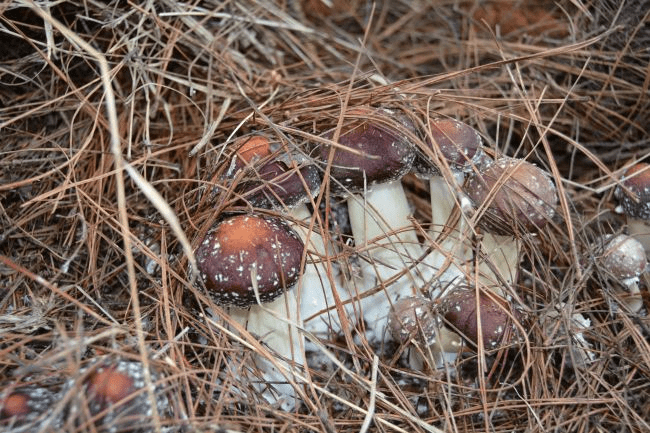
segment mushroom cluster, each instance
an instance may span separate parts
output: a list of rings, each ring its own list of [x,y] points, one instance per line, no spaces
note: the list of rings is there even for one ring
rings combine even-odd
[[[380,344],[391,338],[402,344],[414,343],[426,349],[411,357],[411,364],[423,366],[424,356],[433,355],[436,368],[451,360],[463,349],[482,346],[488,351],[511,343],[520,316],[506,295],[517,276],[520,254],[520,237],[536,232],[553,219],[558,196],[549,174],[527,161],[511,158],[490,159],[484,151],[481,136],[471,126],[450,118],[432,118],[420,132],[411,118],[401,111],[383,108],[361,107],[346,111],[341,127],[324,132],[308,157],[292,155],[284,146],[273,147],[264,136],[252,136],[236,143],[237,150],[225,176],[236,183],[232,189],[251,212],[219,217],[195,250],[202,287],[216,303],[226,307],[233,321],[260,340],[270,353],[254,357],[263,375],[260,389],[267,400],[285,409],[294,407],[297,393],[291,384],[300,383],[294,369],[305,365],[305,330],[320,339],[341,333],[341,315],[346,314],[346,322],[361,327],[368,342]],[[359,271],[351,274],[337,270],[331,259],[341,251],[330,240],[320,214],[314,210],[317,196],[323,193],[322,178],[329,182],[328,192],[345,199]],[[424,230],[412,219],[412,210],[400,178],[409,173],[428,180],[432,209],[430,230]],[[270,214],[256,214],[261,208]]]

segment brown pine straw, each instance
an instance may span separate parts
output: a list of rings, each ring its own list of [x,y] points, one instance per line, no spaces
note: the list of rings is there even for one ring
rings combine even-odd
[[[81,381],[81,372],[103,360],[122,358],[143,363],[150,404],[156,408],[142,418],[146,431],[338,431],[649,432],[650,428],[650,360],[647,281],[641,280],[646,310],[637,314],[614,308],[621,289],[600,263],[596,246],[601,235],[626,231],[626,219],[616,212],[613,191],[625,169],[638,161],[650,162],[648,121],[650,117],[648,3],[642,0],[623,1],[549,0],[326,2],[322,0],[196,2],[115,2],[0,2],[0,368],[0,394],[11,385],[35,385],[62,394],[46,416],[62,420],[57,432],[92,432],[110,428],[92,422],[83,407],[69,408],[79,398],[65,386]],[[323,354],[300,373],[306,383],[295,383],[302,406],[288,413],[269,405],[251,383],[254,353],[278,362],[280,358],[236,323],[192,281],[192,252],[213,223],[229,211],[253,211],[236,186],[255,177],[255,170],[225,178],[238,137],[262,133],[270,139],[278,156],[290,151],[306,159],[326,129],[340,132],[361,119],[351,109],[368,105],[402,110],[424,132],[427,116],[450,116],[467,122],[481,132],[489,155],[523,157],[550,172],[562,195],[556,219],[536,236],[523,238],[521,275],[508,293],[529,319],[517,327],[523,339],[499,354],[467,350],[449,370],[412,370],[405,361],[409,346],[370,344],[362,334],[364,325],[342,316],[343,335],[324,340],[305,335]],[[331,180],[324,165],[324,188],[310,205],[318,210],[313,230],[337,248],[318,258],[327,264],[328,278],[354,275],[368,251],[354,245],[344,221],[336,219],[345,202],[330,193]],[[430,205],[427,182],[408,174],[403,180],[422,242],[429,244]],[[582,333],[595,360],[582,366],[572,316],[578,312],[591,323]],[[403,132],[424,150],[423,133]],[[162,392],[170,404],[161,410],[153,403]],[[286,216],[286,212],[254,209],[261,213]],[[45,422],[28,431],[49,431]],[[344,311],[341,299],[330,314]]]

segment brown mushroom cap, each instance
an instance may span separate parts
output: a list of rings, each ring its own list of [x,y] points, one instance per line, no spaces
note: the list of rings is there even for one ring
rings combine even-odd
[[[289,289],[297,282],[300,272],[300,267],[304,246],[297,233],[285,222],[278,218],[248,214],[234,216],[221,221],[210,230],[195,252],[200,273],[200,277],[210,295],[216,303],[223,305],[231,304],[241,307],[247,307],[256,304],[256,293],[250,278],[254,277],[261,302],[269,302],[281,295],[285,289]]]
[[[413,296],[400,299],[393,303],[388,318],[388,329],[395,340],[401,343],[405,343],[413,339],[428,346],[433,344],[436,340],[436,336],[441,325],[441,321],[436,314],[434,310],[432,301],[422,296]]]
[[[486,166],[483,170],[471,174],[464,190],[476,207],[483,206],[486,200],[490,199],[484,213],[479,221],[481,228],[496,235],[511,236],[518,234],[521,228],[527,233],[534,233],[540,230],[547,222],[553,218],[558,201],[557,191],[549,174],[531,163],[516,158],[501,158]],[[496,193],[491,192],[497,187]]]
[[[446,160],[452,170],[463,172],[470,170],[472,165],[476,164],[482,153],[482,139],[478,131],[467,124],[451,118],[436,118],[429,121],[431,136],[427,136],[426,142],[427,146],[435,148],[433,153],[437,153]],[[413,165],[415,173],[423,177],[436,176],[441,174],[439,167],[430,161],[428,157],[419,154]]]
[[[151,416],[152,410],[151,403],[148,395],[143,389],[146,383],[144,377],[145,371],[142,363],[133,361],[118,359],[119,360],[103,361],[100,365],[91,367],[83,385],[83,398],[88,407],[90,414],[94,416],[112,407],[100,422],[104,426],[114,426],[118,429],[123,429],[127,427],[127,423],[142,423],[144,419]],[[169,401],[164,390],[157,387],[154,391],[157,409],[160,414],[169,413]],[[155,382],[160,379],[156,373],[150,372],[152,381]]]
[[[250,204],[256,207],[280,209],[284,207],[292,207],[305,202],[317,195],[320,189],[321,181],[319,170],[315,165],[307,165],[291,170],[283,161],[271,161],[258,169],[257,173],[260,179],[244,183],[236,190],[244,195],[251,194],[246,197]]]
[[[0,421],[12,418],[14,423],[21,424],[31,421],[46,412],[54,402],[54,393],[45,388],[34,386],[25,386],[0,394]]]
[[[637,163],[625,172],[624,179],[621,183],[634,195],[630,195],[619,186],[615,190],[615,196],[619,201],[624,213],[628,216],[633,218],[645,220],[650,220],[650,164],[646,163]]]
[[[353,192],[362,192],[365,186],[393,181],[399,179],[409,171],[415,157],[415,148],[404,134],[397,128],[397,123],[405,130],[413,130],[414,126],[409,119],[395,111],[384,109],[358,108],[352,112],[360,117],[364,115],[368,120],[354,122],[340,136],[337,142],[341,145],[357,152],[346,151],[344,148],[325,145],[320,146],[320,159],[324,162],[328,161],[331,152],[335,151],[330,174],[337,182],[331,185]],[[330,132],[325,136],[331,138],[334,133]]]
[[[234,156],[230,167],[227,173],[227,176],[231,176],[238,171],[242,169],[246,166],[271,155],[270,143],[267,137],[259,135],[255,135],[238,139],[233,145],[237,150]]]
[[[507,301],[492,293],[479,292],[477,301],[475,290],[461,289],[456,289],[444,296],[439,307],[439,311],[450,326],[472,344],[477,345],[479,331],[477,311],[480,310],[481,330],[483,344],[486,349],[495,349],[510,344],[513,340],[513,336],[517,334],[517,329],[511,317],[515,317],[519,321],[522,316],[517,310],[512,309]]]
[[[642,243],[633,237],[624,234],[620,234],[616,236],[609,236],[604,246],[602,255],[600,259],[603,266],[614,278],[622,280],[637,277],[643,273],[647,265],[647,260],[644,248]]]

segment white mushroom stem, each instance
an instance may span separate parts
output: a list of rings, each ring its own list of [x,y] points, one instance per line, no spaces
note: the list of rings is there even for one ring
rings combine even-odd
[[[650,221],[647,221],[640,219],[628,217],[627,219],[628,229],[628,233],[633,237],[642,243],[646,254],[650,256]]]
[[[480,245],[481,251],[483,257],[479,259],[478,271],[479,275],[479,280],[483,286],[491,290],[501,296],[506,296],[502,288],[504,285],[500,281],[505,281],[507,287],[511,286],[516,279],[520,261],[520,245],[521,241],[512,236],[504,236],[483,232]]]
[[[393,302],[403,297],[416,295],[417,287],[422,286],[422,279],[415,276],[412,270],[389,285],[389,280],[409,267],[421,256],[423,252],[409,218],[411,213],[401,182],[398,180],[373,186],[364,196],[355,195],[348,199],[348,208],[351,227],[356,246],[368,256],[368,261],[362,260],[362,274],[367,285],[364,289],[369,290],[378,285],[388,284],[385,288],[372,295],[364,297],[361,301],[363,317],[368,327],[366,336],[370,340],[380,340],[384,338],[388,315]]]
[[[243,327],[269,349],[269,355],[273,357],[273,362],[264,354],[258,353],[254,355],[255,367],[263,374],[259,382],[255,383],[256,388],[260,390],[263,397],[271,404],[279,404],[283,410],[289,411],[296,407],[296,391],[289,381],[300,382],[299,378],[292,373],[297,368],[302,368],[305,363],[303,339],[298,327],[302,326],[299,319],[299,302],[293,290],[289,290],[273,301],[259,305],[254,305],[246,309],[231,306],[229,312],[231,318]],[[285,367],[279,369],[274,363]]]
[[[454,364],[463,346],[462,338],[456,333],[442,324],[437,330],[437,334],[436,341],[428,347],[420,348],[410,347],[408,354],[408,364],[410,368],[416,371],[424,371],[426,367],[434,369],[441,369]]]
[[[472,252],[468,240],[469,232],[464,213],[471,208],[471,204],[467,198],[450,184],[443,176],[432,176],[429,181],[430,187],[430,196],[432,212],[432,223],[429,233],[435,245],[434,251],[423,261],[436,273],[435,277],[443,288],[451,283],[459,284],[465,280],[465,274],[462,269],[462,264],[472,258]],[[461,212],[460,217],[453,227],[449,226],[454,223],[451,218],[460,202]],[[464,177],[463,173],[455,173],[452,180],[458,185],[462,185]],[[436,289],[430,294],[433,299],[440,297],[440,290]],[[445,238],[439,238],[446,231]]]
[[[300,315],[306,330],[321,338],[326,338],[341,331],[340,319],[337,312],[333,291],[336,290],[339,298],[344,301],[349,299],[349,294],[343,288],[338,279],[338,275],[333,274],[333,270],[324,259],[330,254],[318,229],[309,230],[309,224],[313,215],[305,205],[299,205],[292,210],[292,216],[297,220],[302,221],[303,225],[297,224],[292,227],[298,233],[303,241],[308,252],[307,260],[300,280],[295,289],[300,298]],[[352,317],[352,311],[347,311],[348,317]],[[308,344],[308,348],[312,347]]]

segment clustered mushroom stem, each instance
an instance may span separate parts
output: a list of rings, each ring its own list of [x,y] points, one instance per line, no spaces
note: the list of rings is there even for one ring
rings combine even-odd
[[[290,410],[296,405],[295,392],[292,383],[300,380],[291,372],[305,364],[303,337],[299,330],[302,326],[298,313],[300,304],[293,290],[287,290],[281,296],[270,302],[253,305],[246,309],[233,306],[228,309],[230,317],[254,336],[258,336],[269,351],[269,355],[286,368],[278,369],[274,362],[265,355],[258,353],[255,357],[256,366],[263,374],[257,386],[262,392],[263,397],[272,404],[279,403],[283,409]],[[251,281],[255,288],[255,273],[251,271]],[[278,360],[278,356],[288,360]]]
[[[478,275],[480,283],[484,286],[492,289],[502,296],[506,295],[500,288],[504,281],[507,286],[511,286],[515,280],[517,274],[520,261],[520,240],[513,236],[502,236],[484,232],[481,239],[480,245],[482,257],[479,258]]]
[[[307,259],[300,279],[297,285],[297,292],[300,298],[300,316],[306,330],[318,337],[327,339],[332,334],[338,334],[341,330],[341,323],[335,308],[335,298],[332,291],[336,290],[340,299],[347,300],[349,296],[338,280],[332,268],[329,259],[331,253],[317,227],[310,231],[310,224],[313,216],[305,204],[293,208],[292,216],[304,224],[296,224],[292,227],[299,234],[307,249],[313,252],[313,259],[307,252]],[[306,342],[306,346],[312,350],[313,346]]]
[[[400,180],[376,185],[363,196],[351,196],[348,200],[348,209],[351,228],[357,247],[368,252],[369,261],[363,263],[361,271],[367,286],[363,289],[369,290],[377,284],[382,284],[411,265],[423,253],[410,219],[410,209]],[[417,287],[422,285],[421,281],[414,281],[414,277],[410,272],[386,288],[388,295],[383,290],[374,295],[363,298],[361,304],[365,321],[374,325],[374,331],[368,334],[369,339],[383,339],[388,314],[391,304],[398,299],[414,295]]]

